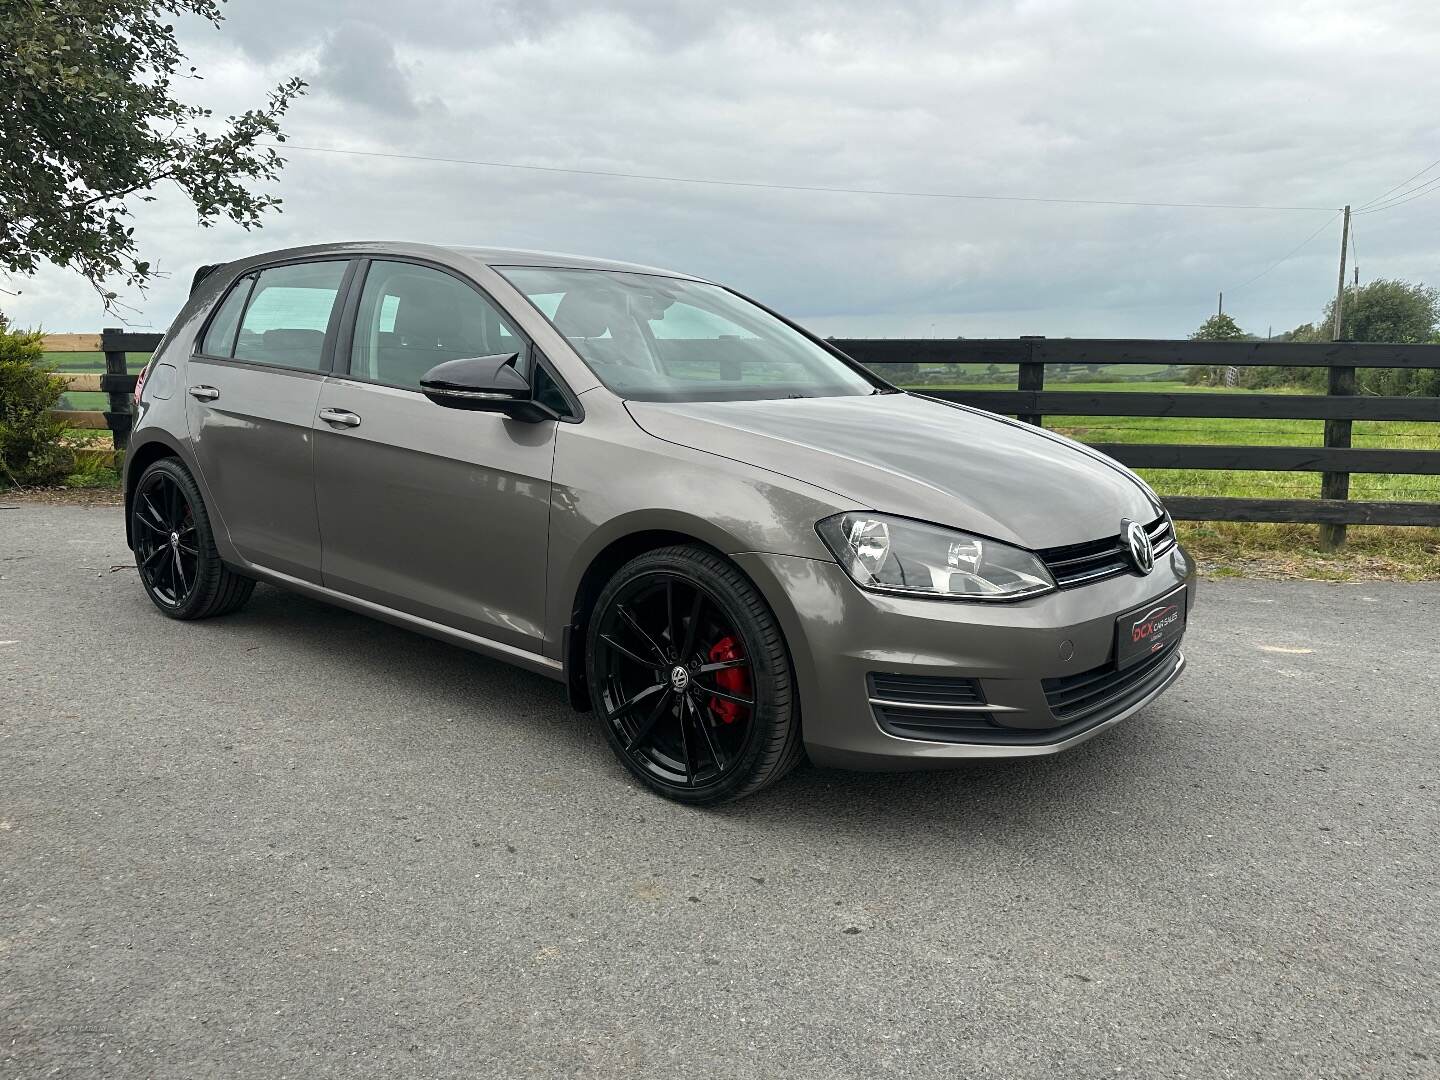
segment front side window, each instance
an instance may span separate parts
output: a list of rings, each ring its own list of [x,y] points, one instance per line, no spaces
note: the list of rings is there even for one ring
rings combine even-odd
[[[567,338],[602,383],[621,396],[641,400],[688,401],[861,395],[876,392],[875,383],[772,314],[718,286],[692,280],[626,272],[540,267],[497,267]]]
[[[458,278],[433,268],[406,263],[377,260],[370,264],[361,296],[351,351],[349,374],[356,377],[405,388],[418,389],[422,377],[436,365],[449,360],[518,352],[522,369],[527,355],[523,340],[492,303]]]
[[[347,265],[343,260],[271,267],[258,274],[240,325],[233,354],[236,359],[308,371],[324,371],[324,348],[326,331]]]

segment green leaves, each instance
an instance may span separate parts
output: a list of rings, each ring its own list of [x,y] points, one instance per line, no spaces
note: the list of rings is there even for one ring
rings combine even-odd
[[[12,331],[0,315],[0,483],[21,486],[59,482],[73,467],[73,456],[60,440],[66,425],[51,414],[65,390],[66,382],[42,370],[43,350],[39,331]]]
[[[280,201],[256,189],[276,180],[284,160],[262,142],[283,140],[279,121],[306,86],[293,78],[273,89],[265,106],[230,118],[217,133],[209,123],[211,112],[173,97],[173,79],[197,79],[179,46],[168,18],[190,13],[217,24],[222,18],[218,0],[26,0],[0,5],[0,99],[8,103],[0,113],[0,268],[18,276],[33,273],[43,260],[75,270],[88,280],[110,308],[117,288],[144,288],[152,273],[151,262],[138,258],[127,200],[151,200],[154,187],[169,180],[191,199],[201,226],[225,219],[253,229]]]
[[[1209,340],[1218,341],[1247,339],[1247,335],[1228,314],[1218,313],[1208,319],[1190,336],[1192,340]]]

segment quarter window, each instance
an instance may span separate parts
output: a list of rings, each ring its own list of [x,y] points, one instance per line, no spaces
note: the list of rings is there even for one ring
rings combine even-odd
[[[205,355],[219,357],[232,357],[239,320],[253,282],[253,276],[246,276],[234,284],[213,317],[204,337],[200,351]]]
[[[324,348],[326,332],[347,264],[341,260],[275,267],[261,271],[257,278],[238,331],[233,355],[237,359],[308,371],[324,371]]]
[[[399,387],[417,389],[425,372],[447,360],[518,352],[522,366],[527,356],[523,340],[497,308],[474,289],[450,274],[414,264],[376,260],[369,266],[358,310],[349,370],[353,376]]]

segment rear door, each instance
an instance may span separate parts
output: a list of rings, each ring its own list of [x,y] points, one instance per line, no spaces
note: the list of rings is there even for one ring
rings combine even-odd
[[[312,429],[322,382],[331,364],[343,285],[353,262],[342,258],[289,263],[253,271],[237,280],[216,309],[189,363],[186,378],[188,426],[197,462],[233,543],[245,560],[318,584],[321,579],[321,546],[314,494]]]
[[[339,591],[526,651],[543,653],[545,584],[551,478],[556,422],[524,423],[497,414],[451,410],[432,403],[419,392],[420,377],[435,365],[450,359],[515,352],[524,371],[532,355],[530,343],[495,303],[473,283],[446,269],[414,262],[379,258],[369,262],[356,284],[334,374],[322,387],[315,425],[316,497],[324,551],[324,585]],[[553,383],[547,383],[560,410],[567,406]]]

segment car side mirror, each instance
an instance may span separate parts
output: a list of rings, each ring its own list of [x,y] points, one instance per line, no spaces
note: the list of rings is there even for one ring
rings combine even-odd
[[[420,379],[420,389],[429,400],[442,407],[471,411],[496,412],[530,423],[554,417],[553,412],[533,401],[531,385],[515,366],[519,353],[508,353],[450,360],[433,367]]]

